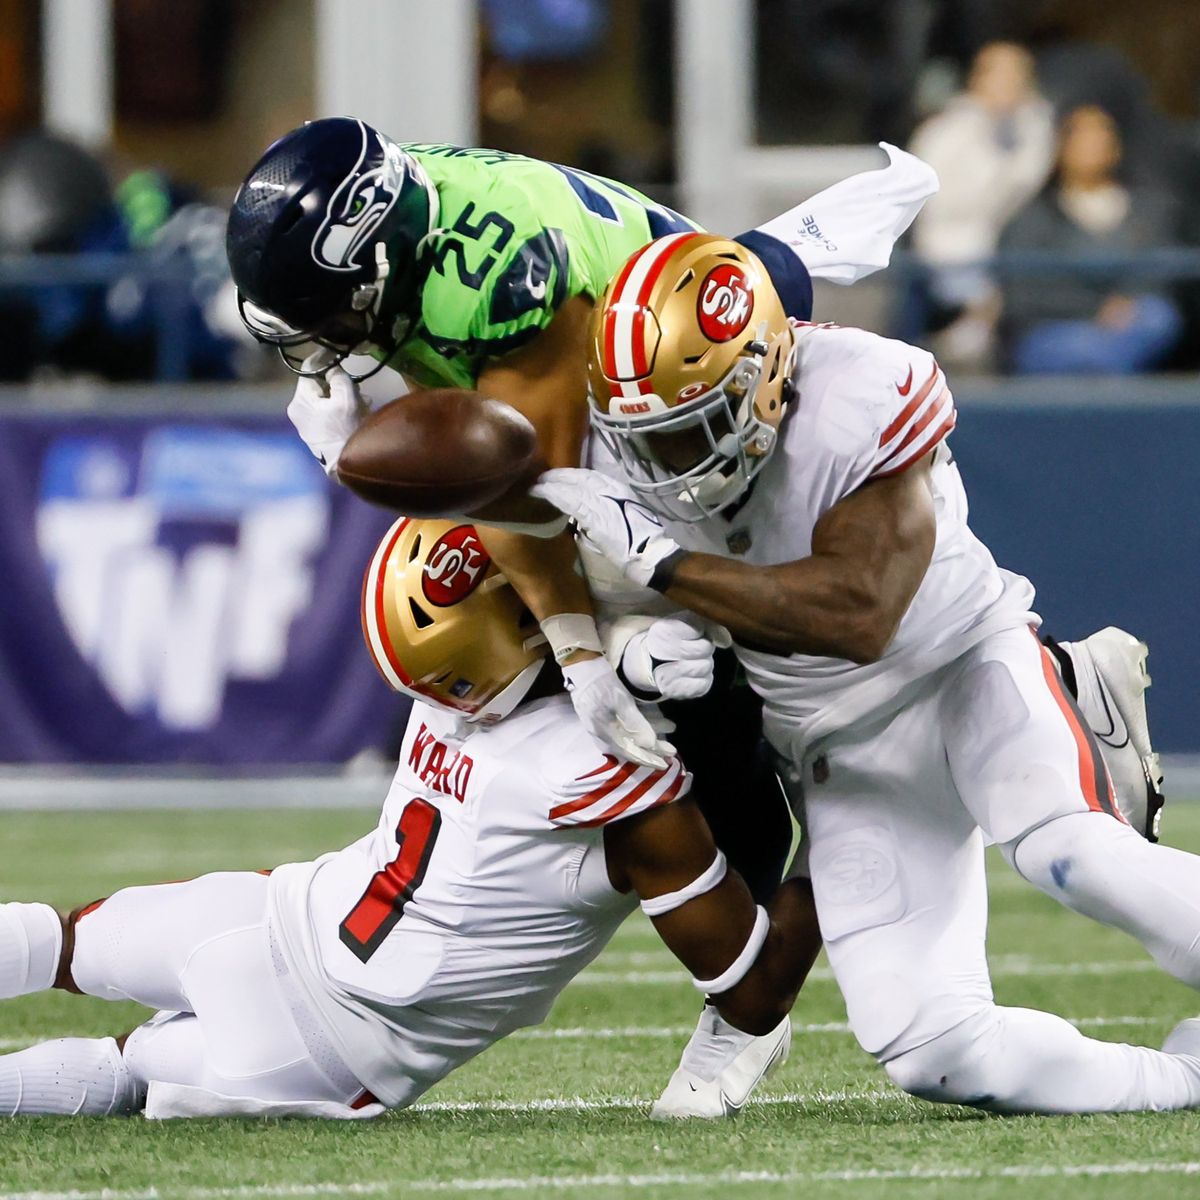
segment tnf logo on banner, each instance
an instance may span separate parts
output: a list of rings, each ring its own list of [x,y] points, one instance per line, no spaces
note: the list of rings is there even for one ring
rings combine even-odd
[[[182,731],[206,729],[219,719],[227,682],[272,680],[284,667],[291,623],[310,603],[313,588],[312,561],[328,537],[329,501],[325,483],[309,454],[289,435],[169,425],[132,438],[67,436],[51,446],[45,464],[37,528],[40,551],[53,577],[54,593],[71,638],[117,702],[130,714],[154,716],[167,729]]]

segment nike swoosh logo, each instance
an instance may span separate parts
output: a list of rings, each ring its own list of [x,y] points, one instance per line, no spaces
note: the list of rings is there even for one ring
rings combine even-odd
[[[902,385],[896,384],[897,391],[901,397],[906,397],[909,393],[911,389],[913,381],[913,367],[910,365],[905,383]]]
[[[535,284],[533,280],[534,263],[530,262],[528,267],[526,281],[526,288],[528,292],[534,300],[540,302],[545,298],[547,291],[547,281],[543,280]]]
[[[1129,744],[1129,735],[1127,727],[1108,691],[1101,677],[1097,675],[1101,700],[1109,726],[1107,731],[1092,729],[1095,736],[1103,743],[1114,749],[1119,749]]]

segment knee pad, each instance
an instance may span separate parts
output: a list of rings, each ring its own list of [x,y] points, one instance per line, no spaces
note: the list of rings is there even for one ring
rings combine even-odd
[[[1129,826],[1099,813],[1082,813],[1056,818],[1001,848],[1021,876],[1074,911],[1128,933],[1142,943],[1164,970],[1188,985],[1200,989],[1200,858],[1168,846],[1150,844]]]
[[[1100,874],[1120,867],[1127,855],[1140,863],[1144,858],[1143,847],[1148,843],[1129,826],[1104,813],[1080,812],[1056,817],[999,847],[1009,863],[1027,881],[1061,899],[1078,890],[1087,891]]]
[[[990,1084],[991,1066],[987,1050],[999,1026],[998,1015],[994,1007],[979,1013],[928,1042],[882,1063],[892,1082],[909,1094],[930,1101],[988,1108],[995,1097],[995,1088]]]
[[[207,1082],[208,1074],[206,1050],[199,1021],[193,1014],[160,1012],[132,1032],[125,1041],[123,1056],[130,1073],[143,1090],[152,1080],[201,1087]]]

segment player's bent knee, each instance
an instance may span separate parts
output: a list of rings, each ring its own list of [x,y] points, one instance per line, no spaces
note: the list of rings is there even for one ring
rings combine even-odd
[[[996,1099],[996,1084],[986,1052],[988,1028],[996,1021],[994,1015],[984,1012],[916,1048],[885,1061],[883,1065],[892,1082],[909,1094],[929,1101],[989,1108]]]

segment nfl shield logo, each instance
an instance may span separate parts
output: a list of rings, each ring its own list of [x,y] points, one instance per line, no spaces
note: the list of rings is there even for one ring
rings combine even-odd
[[[725,539],[729,552],[735,555],[743,555],[750,549],[752,542],[751,535],[747,529],[741,529],[730,532]]]

